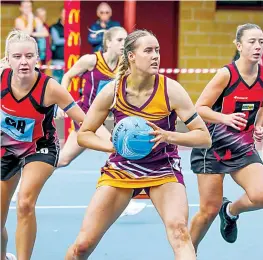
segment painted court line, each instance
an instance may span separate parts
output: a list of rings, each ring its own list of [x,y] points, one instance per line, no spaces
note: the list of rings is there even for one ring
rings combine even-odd
[[[37,206],[34,208],[39,209],[83,209],[87,208],[87,205],[72,206],[68,205],[70,206]],[[189,207],[199,207],[199,204],[189,204]],[[150,204],[145,207],[151,208],[155,207],[151,204]],[[9,209],[16,209],[16,206],[10,206]]]

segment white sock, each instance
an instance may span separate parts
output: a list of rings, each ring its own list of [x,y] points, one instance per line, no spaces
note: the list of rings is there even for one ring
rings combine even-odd
[[[233,220],[237,219],[238,217],[239,216],[232,215],[230,212],[230,204],[232,203],[228,203],[228,204],[226,208],[226,212],[229,217]]]

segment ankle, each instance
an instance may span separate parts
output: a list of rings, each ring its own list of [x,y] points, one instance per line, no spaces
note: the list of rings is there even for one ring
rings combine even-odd
[[[238,218],[238,214],[234,211],[233,210],[233,206],[232,208],[233,204],[234,203],[228,203],[227,207],[226,208],[226,212],[229,217],[233,220],[237,219]]]

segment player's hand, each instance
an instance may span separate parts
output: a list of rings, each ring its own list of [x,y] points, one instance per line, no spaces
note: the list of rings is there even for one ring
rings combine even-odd
[[[235,129],[240,131],[242,128],[246,126],[247,122],[248,121],[244,118],[247,116],[243,113],[234,113],[232,114],[223,114],[223,121],[222,123]]]
[[[159,144],[163,142],[167,142],[168,138],[168,131],[166,131],[162,129],[153,123],[148,121],[147,120],[147,124],[152,127],[154,131],[150,132],[149,134],[154,136],[154,138],[149,142],[153,142],[155,143],[152,149],[155,149]]]
[[[55,117],[57,119],[61,119],[67,117],[68,117],[66,113],[60,108],[58,107]]]
[[[263,138],[263,127],[261,126],[255,126],[254,132],[253,136],[255,141],[260,142],[262,142]]]

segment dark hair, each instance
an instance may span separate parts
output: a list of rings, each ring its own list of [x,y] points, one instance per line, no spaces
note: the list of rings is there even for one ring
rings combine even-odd
[[[247,23],[247,24],[240,25],[237,27],[236,36],[236,42],[241,42],[241,39],[244,34],[244,31],[253,29],[257,29],[262,30],[258,25],[254,24]]]

